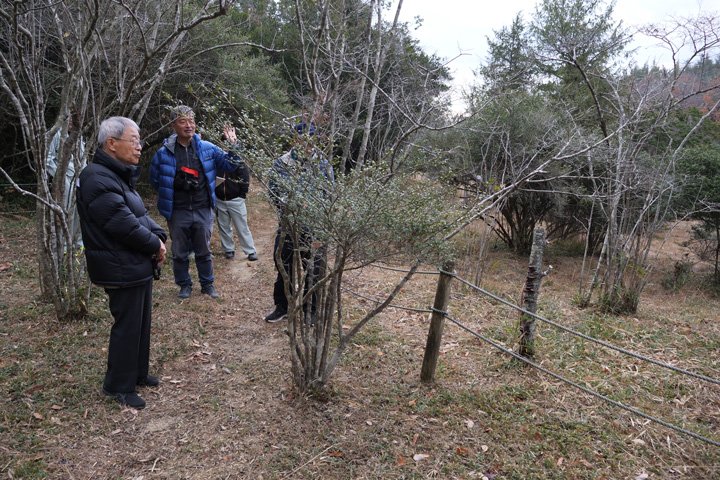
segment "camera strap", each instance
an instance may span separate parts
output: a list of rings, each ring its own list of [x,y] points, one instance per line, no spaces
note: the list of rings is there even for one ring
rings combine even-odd
[[[181,171],[189,174],[195,177],[195,178],[199,178],[199,171],[194,169],[189,168],[185,166],[181,166]]]

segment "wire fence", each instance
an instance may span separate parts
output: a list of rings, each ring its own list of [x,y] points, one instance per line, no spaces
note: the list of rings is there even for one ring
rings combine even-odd
[[[617,401],[563,377],[535,363],[519,354],[500,345],[477,332],[448,316],[446,312],[442,312],[447,320],[451,322],[485,342],[520,361],[556,379],[610,404],[625,410],[653,422],[671,429],[680,433],[715,446],[720,448],[720,443],[680,427],[676,426]]]
[[[477,332],[449,316],[447,311],[441,311],[434,308],[428,310],[390,304],[389,307],[416,312],[429,313],[439,313],[446,319],[479,339],[506,354],[564,383],[582,391],[609,404],[627,411],[652,422],[711,445],[720,447],[720,443],[678,426],[674,425],[634,408],[612,399],[598,392],[572,381],[537,364],[525,357],[499,344]],[[439,269],[438,271],[428,272],[422,272],[423,274],[448,275],[476,291],[533,318],[545,323],[565,332],[636,359],[670,370],[676,373],[718,385],[720,385],[720,380],[685,370],[608,343],[564,326],[534,313],[526,310],[483,289],[460,277],[454,272],[449,272]],[[379,304],[383,302],[345,288],[349,293]],[[382,266],[373,264],[372,266],[384,269],[407,273],[410,270]]]

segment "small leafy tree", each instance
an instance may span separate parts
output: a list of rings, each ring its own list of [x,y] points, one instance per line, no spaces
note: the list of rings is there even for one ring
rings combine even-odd
[[[306,171],[293,171],[289,177],[278,177],[269,169],[266,177],[279,184],[284,191],[291,192],[282,202],[282,235],[291,237],[295,246],[292,275],[282,269],[289,301],[288,327],[294,384],[302,390],[315,390],[324,387],[354,335],[391,302],[414,273],[420,263],[440,264],[450,252],[444,237],[461,213],[453,208],[453,203],[436,183],[430,183],[410,173],[400,174],[390,172],[386,166],[374,165],[338,176],[335,182]],[[344,329],[347,318],[345,308],[353,300],[346,300],[346,276],[375,262],[414,265],[385,299],[380,300],[364,317],[354,320],[349,330]]]

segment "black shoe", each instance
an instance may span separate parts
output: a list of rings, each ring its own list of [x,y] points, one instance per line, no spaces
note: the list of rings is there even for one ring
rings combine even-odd
[[[210,285],[206,285],[202,286],[201,290],[201,294],[205,294],[210,296],[210,297],[214,299],[219,297],[217,296],[219,296],[214,287],[212,284],[208,284]]]
[[[103,385],[102,390],[103,395],[115,398],[120,404],[128,406],[137,409],[142,409],[146,407],[146,402],[142,398],[138,396],[136,392],[125,393],[115,392],[110,392],[106,390]]]
[[[178,294],[178,298],[187,298],[189,297],[191,293],[192,287],[191,285],[183,285],[185,286],[181,286],[181,288]]]
[[[313,327],[316,319],[316,314],[315,312],[311,312],[308,319],[308,317],[307,313],[303,313],[304,324],[310,327]]]
[[[258,260],[258,256],[257,253],[252,253],[248,255],[247,259],[250,261],[256,261]]]
[[[234,251],[228,251],[227,253],[226,251],[224,255],[226,259],[233,259],[235,255]]]
[[[267,316],[263,319],[268,323],[275,323],[280,321],[287,317],[287,310],[277,307],[274,311]]]
[[[157,377],[151,375],[147,375],[146,377],[141,378],[137,380],[137,385],[142,386],[155,387],[159,385],[160,381]]]

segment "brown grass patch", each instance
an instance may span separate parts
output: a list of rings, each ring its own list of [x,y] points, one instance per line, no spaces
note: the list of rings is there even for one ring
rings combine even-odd
[[[233,261],[222,258],[218,239],[214,239],[216,286],[221,296],[216,302],[200,295],[197,286],[189,300],[180,301],[168,266],[156,288],[151,363],[162,382],[158,388],[140,391],[149,407],[137,413],[99,395],[111,319],[101,291],[95,291],[91,318],[74,324],[58,325],[49,306],[39,302],[33,253],[24,247],[35,239],[31,221],[15,219],[0,239],[0,266],[11,264],[0,272],[0,474],[10,478],[96,479],[467,478],[523,479],[720,478],[720,449],[689,438],[611,406],[511,360],[465,332],[447,323],[435,386],[418,384],[429,316],[392,308],[380,315],[356,339],[321,397],[299,397],[291,386],[287,339],[282,324],[268,325],[262,319],[272,308],[274,214],[256,187],[248,201],[251,227],[261,260],[248,263],[240,253]],[[542,284],[539,313],[576,329],[659,360],[720,379],[718,298],[692,284],[672,294],[653,283],[642,299],[638,316],[617,318],[578,310],[570,303],[578,281],[580,259],[555,256],[550,249],[545,260],[556,269]],[[601,393],[713,439],[720,440],[720,388],[618,355],[540,324],[537,362]],[[515,339],[515,312],[454,285],[450,315],[496,341],[511,347]],[[518,299],[527,260],[496,252],[484,287],[509,299]],[[380,298],[400,275],[370,268],[349,277],[352,289]],[[418,275],[395,303],[422,309],[432,305],[436,278]],[[371,308],[370,302],[346,298],[350,321]],[[660,279],[676,258],[669,256],[653,274]],[[669,251],[684,254],[678,242]]]

